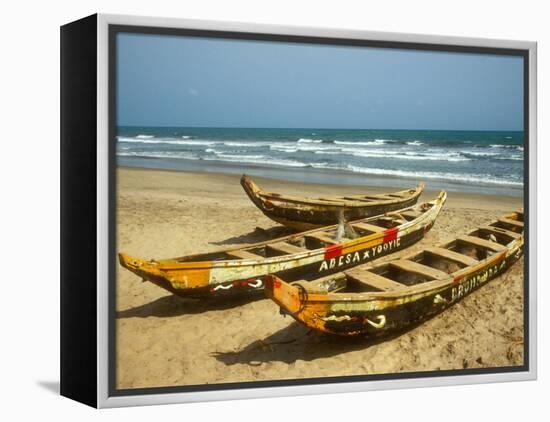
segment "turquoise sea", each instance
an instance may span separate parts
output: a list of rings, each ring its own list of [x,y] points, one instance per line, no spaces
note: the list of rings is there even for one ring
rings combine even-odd
[[[426,181],[427,188],[517,196],[521,196],[523,186],[524,132],[481,131],[301,129],[137,127],[119,127],[117,135],[117,163],[121,166],[231,173],[247,173],[252,175],[307,182],[407,187],[421,180]]]

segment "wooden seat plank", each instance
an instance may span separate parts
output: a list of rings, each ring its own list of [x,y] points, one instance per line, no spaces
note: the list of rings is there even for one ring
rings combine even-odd
[[[494,242],[476,237],[472,236],[463,235],[458,237],[457,239],[466,243],[496,252],[500,252],[506,250],[506,247],[495,242]]]
[[[521,237],[521,234],[508,230],[498,227],[487,225],[488,226],[483,226],[479,228],[482,230],[489,231],[489,232],[497,234],[502,234],[510,237],[514,239]]]
[[[498,218],[498,221],[515,227],[522,228],[524,227],[524,223],[520,221],[506,218],[502,217],[503,218]]]
[[[418,274],[437,280],[443,280],[449,278],[449,274],[431,267],[408,260],[404,259],[395,261],[389,263],[390,266],[397,268],[404,271],[411,272]]]
[[[277,242],[275,243],[267,244],[266,247],[276,251],[281,252],[285,254],[293,254],[307,252],[307,249],[296,246],[286,242]]]
[[[515,212],[518,216],[519,217],[523,220],[524,218],[524,213],[523,209],[521,210],[519,210]]]
[[[327,201],[336,202],[340,203],[345,202],[345,198],[339,197],[320,197],[319,200]]]
[[[367,199],[372,198],[374,198],[384,200],[396,200],[397,198],[390,196],[387,194],[376,194],[378,195],[373,195],[365,196]]]
[[[361,202],[370,203],[374,201],[371,199],[356,197],[343,197],[344,200],[357,201]]]
[[[357,223],[351,224],[354,229],[365,230],[367,230],[376,233],[384,232],[386,229],[381,227],[363,222],[361,222]]]
[[[319,198],[307,198],[297,197],[289,195],[286,195],[271,193],[262,192],[257,195],[263,200],[267,200],[277,202],[285,202],[298,204],[309,205],[324,205],[343,206],[343,203],[341,201],[340,203],[328,200],[323,200]]]
[[[395,215],[398,213],[394,212],[388,212],[388,213],[382,216],[377,219],[379,221],[385,221],[389,223],[395,222],[398,221],[404,221],[404,220],[398,217],[394,216],[392,218],[392,214]]]
[[[403,216],[415,219],[421,216],[422,214],[421,212],[413,210],[408,210],[410,211],[404,211],[399,213]]]
[[[398,213],[387,213],[389,214],[393,214],[396,216],[390,219],[392,220],[387,220],[392,222],[394,223],[397,223],[397,225],[402,225],[408,222],[406,219],[397,217]]]
[[[447,259],[451,261],[463,264],[467,266],[473,266],[479,263],[479,261],[475,259],[465,255],[446,249],[438,247],[433,247],[425,249],[427,253]]]
[[[384,202],[390,200],[395,200],[396,198],[389,197],[385,195],[363,195],[365,196],[361,196],[361,198],[372,200],[374,202]]]
[[[313,238],[318,240],[324,243],[332,244],[336,244],[339,243],[334,240],[334,239],[330,237],[329,233],[321,231],[322,232],[316,232],[307,234],[305,237],[308,238]]]
[[[263,256],[252,253],[245,250],[235,250],[233,251],[228,251],[227,254],[228,254],[235,257],[239,259],[262,260],[265,259]]]
[[[335,274],[310,281],[306,280],[297,280],[296,282],[292,282],[291,285],[299,284],[300,285],[307,290],[308,293],[312,293],[323,294],[329,292],[336,292],[341,290],[346,287],[346,278],[343,273]]]
[[[386,292],[389,291],[397,291],[402,290],[407,288],[408,286],[377,274],[372,272],[354,268],[354,269],[346,271],[345,272],[346,275],[354,280],[371,288]]]

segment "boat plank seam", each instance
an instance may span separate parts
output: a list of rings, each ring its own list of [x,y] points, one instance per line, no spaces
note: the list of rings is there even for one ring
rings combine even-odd
[[[266,247],[267,247],[274,250],[278,252],[281,252],[287,254],[301,253],[308,252],[308,250],[304,248],[299,247],[286,242],[278,242],[266,245]]]
[[[228,251],[227,253],[232,256],[234,256],[241,259],[247,259],[256,260],[263,259],[265,258],[260,255],[259,255],[243,250],[236,250],[232,251]]]
[[[347,276],[360,283],[373,288],[377,289],[381,291],[396,291],[403,290],[408,288],[408,286],[390,279],[368,271],[359,269],[354,269],[345,272]]]
[[[436,247],[432,247],[425,250],[425,251],[433,255],[448,259],[455,262],[461,263],[467,266],[471,266],[478,265],[479,261],[466,255],[455,252],[444,248]]]
[[[456,238],[459,240],[469,244],[491,250],[495,252],[500,252],[506,250],[507,248],[495,242],[490,241],[476,237],[467,235],[463,235]]]
[[[447,273],[419,263],[413,261],[407,260],[400,260],[389,263],[390,266],[395,267],[404,271],[408,271],[426,276],[436,280],[442,280],[446,279],[450,277]]]

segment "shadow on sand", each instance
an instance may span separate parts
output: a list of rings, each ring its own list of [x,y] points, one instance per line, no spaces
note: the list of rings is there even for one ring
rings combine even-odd
[[[253,292],[246,296],[232,296],[205,298],[199,299],[178,297],[174,295],[165,296],[146,304],[117,312],[117,318],[129,318],[136,317],[140,318],[155,317],[174,317],[189,314],[198,314],[213,310],[225,310],[263,299],[266,299],[262,291],[257,292]]]
[[[259,367],[262,363],[274,362],[293,363],[298,360],[311,361],[320,358],[330,357],[352,351],[361,350],[396,338],[420,324],[415,324],[407,328],[388,335],[368,338],[363,336],[353,337],[346,337],[326,334],[309,330],[298,322],[294,322],[266,338],[254,341],[240,350],[231,352],[216,352],[211,355],[218,360],[228,366],[236,364],[246,364]]]
[[[40,387],[54,394],[59,395],[60,393],[60,382],[58,381],[37,381],[36,384]]]
[[[277,226],[266,229],[258,227],[253,231],[242,235],[232,237],[216,242],[209,242],[212,244],[220,246],[244,244],[251,244],[271,240],[282,237],[287,236],[296,232],[295,230],[282,226]]]

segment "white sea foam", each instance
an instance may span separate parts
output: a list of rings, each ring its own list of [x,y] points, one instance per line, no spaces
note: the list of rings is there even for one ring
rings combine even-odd
[[[301,143],[321,143],[324,141],[321,139],[315,139],[301,138],[296,142]]]
[[[193,140],[185,139],[185,140],[170,138],[160,138],[156,139],[146,138],[118,137],[118,142],[128,142],[148,144],[162,144],[185,145],[214,145],[219,142],[208,140]]]
[[[522,182],[506,179],[500,179],[493,176],[482,174],[464,174],[448,172],[422,171],[387,169],[357,165],[347,164],[343,162],[334,163],[324,162],[315,162],[309,163],[291,159],[283,159],[257,154],[230,154],[208,147],[205,152],[213,154],[205,157],[194,153],[183,151],[147,151],[143,152],[129,151],[118,151],[117,155],[121,157],[172,159],[216,161],[273,166],[277,167],[300,168],[310,167],[320,169],[341,171],[382,176],[391,176],[418,179],[428,179],[466,183],[512,186],[521,187]],[[403,155],[401,156],[392,155],[391,158],[413,157],[409,159],[417,159],[416,155]],[[522,159],[518,156],[513,156],[506,159]],[[318,152],[329,154],[336,151],[322,151]],[[448,160],[457,157],[447,157]]]
[[[220,158],[230,160],[241,160],[245,161],[249,159],[258,160],[263,159],[264,161],[268,159],[264,155],[260,155],[232,154],[227,154],[222,152],[214,151],[214,152],[217,156],[217,158]]]
[[[341,148],[333,145],[327,144],[317,144],[311,145],[307,144],[297,145],[298,150],[303,151],[310,152],[314,152],[322,150],[328,151],[335,150],[341,150]]]
[[[422,179],[427,179],[448,180],[461,182],[502,185],[515,186],[522,186],[523,182],[518,182],[507,180],[494,178],[489,175],[483,175],[469,174],[469,175],[453,173],[431,172],[422,172],[399,170],[371,168],[347,165],[345,169],[358,173],[393,176]]]
[[[488,157],[499,156],[500,154],[501,153],[493,152],[471,151],[467,150],[465,151],[461,151],[462,154],[465,154],[478,157]]]
[[[500,160],[506,160],[519,161],[523,161],[524,159],[524,157],[519,155],[513,155],[511,156],[506,156],[498,157],[495,159]]]
[[[314,151],[315,154],[319,154],[334,155],[338,155],[343,153],[341,149],[337,149],[339,150],[320,150]]]
[[[272,150],[281,152],[292,153],[299,151],[297,150],[299,149],[295,146],[283,145],[273,145],[269,147],[271,151]]]
[[[426,152],[406,151],[386,149],[368,149],[347,148],[343,147],[336,150],[315,151],[316,154],[344,155],[348,155],[365,158],[377,158],[394,159],[413,160],[424,161],[422,160],[435,161],[443,161],[456,162],[471,161],[471,159],[455,152]]]
[[[515,175],[516,161],[523,160],[523,147],[519,145],[508,145],[499,143],[478,145],[451,144],[447,146],[412,138],[408,140],[374,139],[366,140],[323,140],[312,134],[312,138],[251,138],[247,135],[230,140],[213,139],[206,135],[202,140],[190,135],[169,135],[165,137],[140,134],[135,136],[118,136],[118,156],[123,157],[149,158],[173,160],[177,159],[217,161],[246,166],[268,166],[284,168],[311,168],[367,174],[422,179],[445,180],[449,182],[511,186],[522,186],[521,177]],[[465,167],[458,162],[472,162],[465,174],[461,174]],[[489,170],[485,165],[490,160],[512,160],[492,162]],[[481,173],[492,173],[493,166],[497,166],[493,176]],[[500,178],[495,174],[505,174],[505,178]]]
[[[212,161],[215,160],[244,163],[266,165],[272,166],[293,167],[307,167],[308,164],[301,162],[293,160],[277,159],[270,158],[263,156],[255,156],[237,155],[233,156],[225,155],[227,156],[204,157],[204,160]]]
[[[385,151],[381,152],[375,151],[357,151],[350,154],[357,157],[372,158],[387,158],[403,160],[432,161],[442,161],[455,162],[470,161],[472,160],[455,153],[425,153],[403,152],[391,152]]]
[[[520,151],[522,151],[524,150],[523,146],[515,145],[511,145],[495,144],[491,144],[490,147],[493,148],[503,148],[516,149]]]
[[[291,153],[299,151],[306,152],[312,152],[316,153],[317,151],[326,150],[340,150],[340,148],[330,144],[310,144],[306,143],[300,144],[295,143],[289,144],[276,143],[269,146],[270,150],[282,152],[287,152]]]
[[[382,145],[393,141],[381,139],[376,139],[372,141],[344,141],[334,140],[335,145],[336,144],[345,145],[353,145],[357,146],[366,145]]]
[[[269,142],[239,142],[229,141],[225,141],[224,140],[223,145],[237,147],[266,147],[271,145],[271,143]]]
[[[175,159],[181,159],[198,160],[201,158],[194,154],[179,152],[180,153],[160,152],[159,151],[153,152],[137,152],[117,152],[117,156],[128,157],[144,158]]]

